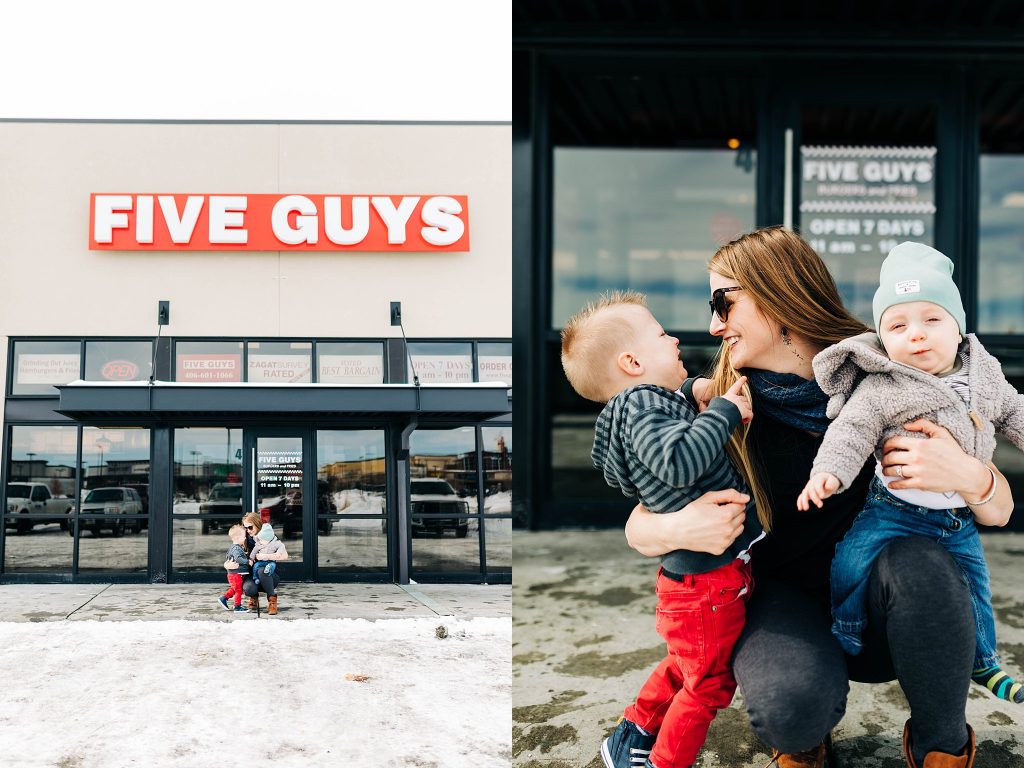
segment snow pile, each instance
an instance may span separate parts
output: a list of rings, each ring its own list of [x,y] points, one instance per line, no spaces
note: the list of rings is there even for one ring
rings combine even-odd
[[[74,768],[200,768],[244,764],[282,768],[320,766],[509,766],[511,761],[511,619],[444,619],[203,622],[199,621],[0,623],[0,672],[3,676],[4,704],[0,709],[0,752],[7,766]]]

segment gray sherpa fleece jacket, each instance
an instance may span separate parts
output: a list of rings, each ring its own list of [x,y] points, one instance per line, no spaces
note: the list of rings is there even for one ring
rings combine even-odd
[[[995,447],[996,428],[1024,451],[1024,398],[1006,381],[998,361],[987,352],[974,334],[967,335],[970,407],[940,378],[888,358],[877,334],[869,332],[845,340],[822,351],[812,360],[816,381],[829,398],[826,415],[834,420],[827,431],[810,473],[829,472],[840,480],[840,491],[849,487],[871,453],[880,460],[882,444],[894,435],[922,436],[903,429],[903,424],[924,417],[948,429],[965,452],[986,463],[991,460]]]

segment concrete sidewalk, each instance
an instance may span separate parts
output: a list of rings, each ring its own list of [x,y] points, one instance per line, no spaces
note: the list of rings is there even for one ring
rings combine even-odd
[[[604,768],[597,749],[664,652],[664,645],[654,630],[654,576],[657,564],[629,549],[621,531],[579,532],[560,532],[514,533],[513,722],[513,765],[523,768]],[[909,708],[898,683],[874,685],[852,684],[846,715],[833,734],[836,760],[830,768],[897,768],[903,766],[901,736]],[[1024,534],[1002,533],[982,535],[991,572],[999,649],[1008,671],[1020,679],[1024,670]],[[976,731],[979,746],[974,768],[1024,768],[1024,706],[1003,702],[972,683],[967,704],[967,718]],[[714,722],[698,765],[702,768],[763,768],[771,751],[751,731],[740,695]]]
[[[257,619],[257,613],[236,614],[223,610],[216,598],[225,591],[226,585],[214,584],[154,585],[84,584],[47,584],[43,585],[3,585],[0,589],[4,607],[2,621],[13,622],[103,620],[107,621],[170,620],[244,621]],[[279,620],[357,618],[372,620],[451,616],[461,618],[507,618],[512,614],[511,585],[422,584],[418,585],[290,583],[279,587],[279,613],[272,618],[266,614],[266,595],[260,595],[262,619]]]

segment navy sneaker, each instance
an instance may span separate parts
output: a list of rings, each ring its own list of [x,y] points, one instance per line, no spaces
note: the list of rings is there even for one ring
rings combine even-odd
[[[651,734],[645,734],[633,723],[622,717],[615,730],[601,745],[600,754],[607,768],[644,768],[648,758],[657,738]]]
[[[238,605],[233,607],[233,612],[240,613],[244,613],[248,612],[248,608],[242,605]]]
[[[221,595],[218,599],[219,604],[226,610],[231,610],[228,603],[228,599]]]

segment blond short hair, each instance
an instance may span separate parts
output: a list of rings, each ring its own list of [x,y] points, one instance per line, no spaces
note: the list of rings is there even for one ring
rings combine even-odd
[[[228,531],[228,535],[230,536],[237,530],[241,531],[244,536],[245,530],[243,526],[239,524],[235,524],[230,527]]]
[[[637,306],[647,309],[646,295],[635,291],[625,290],[603,293],[596,302],[591,302],[570,318],[561,333],[561,362],[567,378],[575,391],[583,397],[598,402],[606,402],[615,392],[609,392],[609,378],[615,357],[634,339],[634,327],[614,310],[627,306]]]

